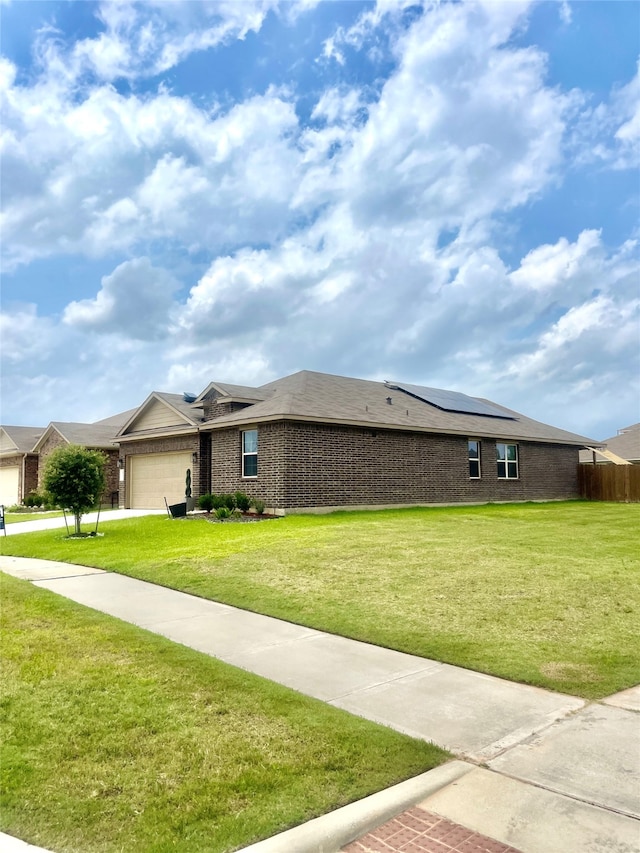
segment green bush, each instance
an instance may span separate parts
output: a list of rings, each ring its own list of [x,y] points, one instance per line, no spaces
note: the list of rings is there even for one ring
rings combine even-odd
[[[260,499],[256,499],[253,503],[255,510],[258,515],[262,515],[265,511],[266,505],[264,501]]]
[[[235,504],[238,510],[244,513],[248,511],[251,505],[251,500],[244,492],[240,491],[235,491]]]
[[[216,517],[221,520],[228,519],[231,515],[231,510],[225,506],[221,506],[216,509]]]
[[[201,495],[198,499],[197,504],[200,509],[204,510],[209,514],[214,507],[214,496],[209,493]]]
[[[214,508],[216,509],[224,507],[232,511],[235,507],[235,499],[234,495],[230,494],[213,494],[214,504]]]

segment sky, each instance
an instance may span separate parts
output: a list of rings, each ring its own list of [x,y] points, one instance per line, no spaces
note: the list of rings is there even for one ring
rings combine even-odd
[[[640,420],[640,4],[633,2],[466,2],[222,0],[218,2],[77,2],[0,0],[1,194],[1,423],[45,427],[51,420],[91,422],[140,405],[152,391],[201,392],[211,380],[256,386],[303,369],[376,380],[404,381],[481,396],[550,424],[601,440]]]

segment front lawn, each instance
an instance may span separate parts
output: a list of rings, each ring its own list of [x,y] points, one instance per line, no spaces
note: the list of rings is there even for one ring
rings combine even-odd
[[[571,502],[334,513],[326,516],[294,516],[251,524],[210,524],[203,520],[174,520],[156,516],[104,524],[102,539],[67,541],[59,530],[7,538],[3,544],[5,553],[74,562],[109,569],[216,600],[357,639],[588,698],[598,698],[640,682],[640,645],[637,628],[640,615],[638,505]]]
[[[40,511],[30,512],[26,511],[12,512],[5,512],[5,520],[7,524],[48,519],[62,517],[64,513],[61,511]]]
[[[231,851],[436,766],[448,757],[438,748],[371,723],[224,664],[219,661],[0,573],[2,604],[0,727],[3,755],[0,763],[2,831],[61,853],[78,853]]]

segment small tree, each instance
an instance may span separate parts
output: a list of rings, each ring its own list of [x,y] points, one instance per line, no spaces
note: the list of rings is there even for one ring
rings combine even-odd
[[[80,535],[80,523],[82,515],[98,506],[105,487],[105,468],[106,458],[103,453],[76,445],[69,445],[55,449],[49,457],[45,466],[43,485],[55,503],[72,511],[75,519],[75,533]]]

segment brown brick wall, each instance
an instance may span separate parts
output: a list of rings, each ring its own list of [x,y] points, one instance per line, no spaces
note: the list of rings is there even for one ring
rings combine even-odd
[[[103,503],[108,506],[118,506],[119,500],[119,470],[117,466],[118,455],[118,449],[112,451],[100,450],[107,458],[105,469],[105,474],[106,482]]]
[[[25,456],[24,473],[24,484],[22,484],[21,498],[23,501],[25,497],[33,491],[37,491],[38,481],[39,457],[34,454],[29,454]]]
[[[213,431],[211,441],[211,491],[215,493],[233,492],[241,490],[251,497],[264,500],[268,508],[283,508],[287,505],[284,498],[284,471],[286,463],[286,451],[284,426],[281,422],[273,424],[261,424],[258,428],[258,477],[245,479],[241,475],[242,458],[241,447],[241,431],[237,428]]]
[[[203,413],[205,420],[214,419],[240,410],[245,408],[250,404],[237,402],[225,403],[221,403],[217,402],[217,398],[213,398],[203,401]]]
[[[86,448],[100,452],[106,457],[105,474],[105,490],[103,494],[103,505],[112,506],[112,495],[114,495],[113,501],[118,505],[118,498],[115,494],[118,490],[119,475],[117,466],[118,452],[116,448],[109,450],[102,448]],[[40,448],[39,455],[39,461],[37,465],[37,490],[41,491],[43,487],[43,477],[47,459],[54,450],[62,446],[68,446],[68,442],[56,433],[53,433]]]
[[[46,463],[49,456],[56,448],[67,445],[67,442],[56,432],[52,432],[47,439],[39,448],[38,484],[38,491],[43,490],[43,479]]]
[[[240,431],[236,429],[212,432],[212,492],[242,490],[276,508],[395,504],[541,500],[578,497],[576,447],[519,442],[519,480],[498,480],[494,439],[481,439],[482,478],[478,480],[469,479],[466,437],[365,429],[305,423],[280,422],[258,426],[258,477],[252,481],[241,479]]]
[[[175,452],[180,451],[198,452],[198,460],[192,468],[192,497],[197,498],[201,493],[201,481],[208,476],[207,461],[201,452],[201,437],[198,433],[154,439],[147,439],[129,443],[123,443],[120,447],[120,458],[124,460],[128,457],[141,454]],[[126,479],[120,482],[119,497],[119,505],[124,509],[126,498]]]

